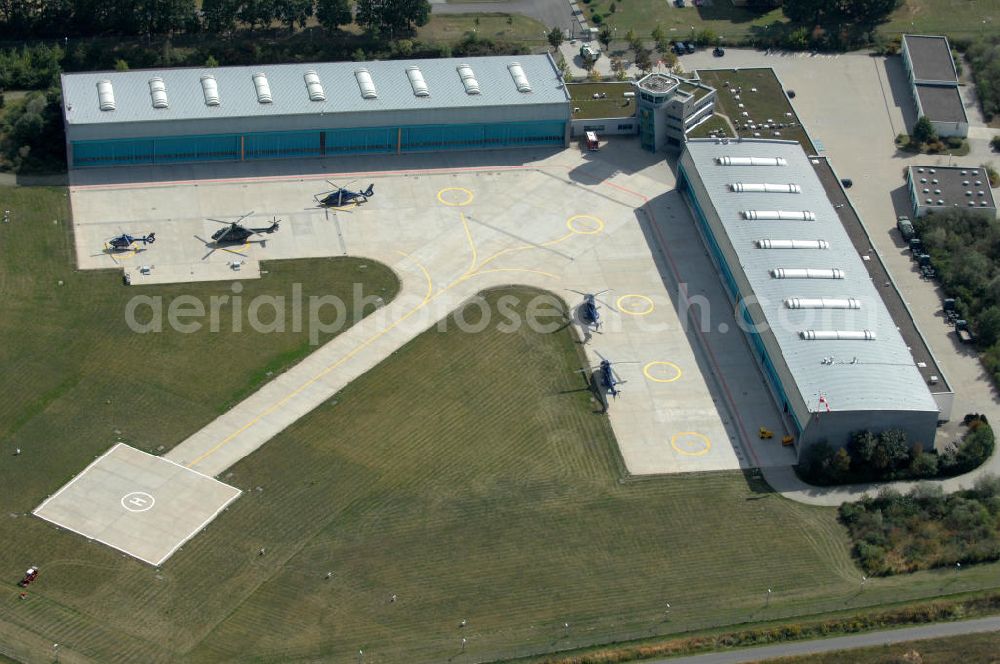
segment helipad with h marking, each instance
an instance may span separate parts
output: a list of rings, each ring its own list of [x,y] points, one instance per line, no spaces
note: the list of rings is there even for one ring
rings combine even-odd
[[[124,444],[116,444],[34,510],[35,515],[58,526],[110,546],[144,562],[158,566],[220,513],[231,502],[241,494],[240,490],[166,459],[148,454]]]

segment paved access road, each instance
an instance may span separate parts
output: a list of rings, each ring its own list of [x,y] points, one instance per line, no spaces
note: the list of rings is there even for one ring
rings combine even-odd
[[[894,630],[881,631],[836,638],[794,642],[768,646],[668,659],[650,660],[654,664],[734,664],[764,661],[779,657],[802,656],[835,651],[900,643],[909,641],[1000,631],[1000,616],[956,622],[938,623]]]

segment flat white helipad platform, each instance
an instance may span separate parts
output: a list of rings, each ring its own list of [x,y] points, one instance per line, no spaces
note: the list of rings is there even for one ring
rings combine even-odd
[[[185,542],[196,534],[240,494],[240,490],[163,458],[150,455],[123,444],[117,444],[34,510],[35,515],[54,524],[105,544],[152,565],[160,565]]]

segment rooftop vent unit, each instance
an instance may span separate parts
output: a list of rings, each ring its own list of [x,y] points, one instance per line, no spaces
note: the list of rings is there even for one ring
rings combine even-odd
[[[870,330],[847,331],[837,330],[805,330],[799,332],[800,338],[804,340],[848,340],[871,341],[876,339],[875,333]]]
[[[99,106],[101,111],[114,111],[116,106],[112,84],[110,80],[105,79],[98,82],[97,87],[99,99]]]
[[[418,66],[411,66],[406,68],[406,74],[413,90],[414,95],[418,97],[426,97],[430,95],[429,90],[421,71]]]
[[[775,268],[770,271],[772,278],[779,279],[845,279],[845,274],[843,270],[834,268],[824,268],[820,269],[810,268]]]
[[[753,210],[747,210],[742,213],[743,218],[747,220],[772,220],[805,221],[812,221],[816,218],[814,213],[810,211],[801,211]]]
[[[980,206],[983,207],[987,207],[989,206],[988,202],[984,200],[980,202]]]
[[[528,80],[520,63],[515,62],[508,65],[508,69],[514,81],[518,91],[524,93],[530,93],[532,90],[530,83]]]
[[[936,173],[936,169],[932,168],[930,168],[928,172],[932,174]]]
[[[325,101],[326,97],[319,76],[315,70],[310,70],[305,73],[304,78],[310,101]]]
[[[217,82],[214,76],[210,75],[201,76],[201,83],[205,100],[205,104],[209,106],[216,106],[220,105],[220,100]]]
[[[717,157],[716,161],[718,165],[727,166],[787,166],[787,160],[779,157]]]
[[[729,185],[733,192],[742,193],[754,193],[758,192],[771,193],[801,193],[801,186],[797,184],[780,184],[758,183],[734,183]]]
[[[261,73],[257,73],[252,76],[252,78],[256,91],[258,102],[262,104],[268,104],[272,102],[272,98],[270,88],[265,74]]]
[[[828,249],[830,245],[826,240],[784,240],[760,239],[755,241],[757,248],[762,249]]]
[[[791,309],[851,309],[856,310],[861,308],[860,301],[854,298],[789,298],[784,301],[786,308]]]
[[[356,69],[354,74],[363,98],[366,99],[373,99],[377,98],[377,92],[370,71],[364,68]]]
[[[470,95],[476,95],[480,94],[480,87],[471,66],[467,64],[462,64],[457,67],[457,71],[465,88],[466,93]]]
[[[155,77],[149,80],[149,86],[152,99],[152,104],[154,109],[163,109],[168,107],[168,100],[165,85],[162,78]]]

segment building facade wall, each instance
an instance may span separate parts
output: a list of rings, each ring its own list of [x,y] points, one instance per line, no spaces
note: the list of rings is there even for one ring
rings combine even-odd
[[[76,168],[137,164],[153,164],[226,160],[235,161],[282,158],[325,157],[350,154],[383,153],[505,148],[543,145],[564,146],[567,139],[566,122],[549,120],[528,122],[385,126],[375,127],[276,132],[270,131],[200,135],[161,136],[110,140],[68,140],[71,167]]]
[[[708,203],[710,199],[689,156],[685,152],[679,165],[678,188],[691,207],[703,239],[718,269],[725,288],[736,305],[738,321],[776,402],[795,430],[796,449],[799,454],[810,445],[824,441],[836,446],[846,444],[852,434],[865,429],[877,432],[890,428],[902,429],[911,443],[922,443],[926,448],[933,443],[939,413],[927,411],[836,411],[836,404],[830,404],[831,412],[815,412],[803,398],[774,336],[770,332],[764,315],[742,270],[736,253],[718,216]]]
[[[801,397],[775,338],[770,332],[759,304],[754,298],[744,299],[746,295],[752,295],[752,290],[742,271],[730,269],[731,265],[739,265],[735,251],[716,213],[708,206],[703,206],[701,202],[710,200],[686,152],[679,167],[678,187],[692,208],[700,232],[719,271],[727,292],[737,308],[738,320],[775,400],[796,430],[797,443],[801,440],[805,429],[810,423],[808,406]]]
[[[571,138],[578,138],[583,136],[586,131],[596,131],[600,136],[615,135],[636,135],[639,131],[639,122],[636,116],[632,116],[612,118],[573,119],[571,123]]]

